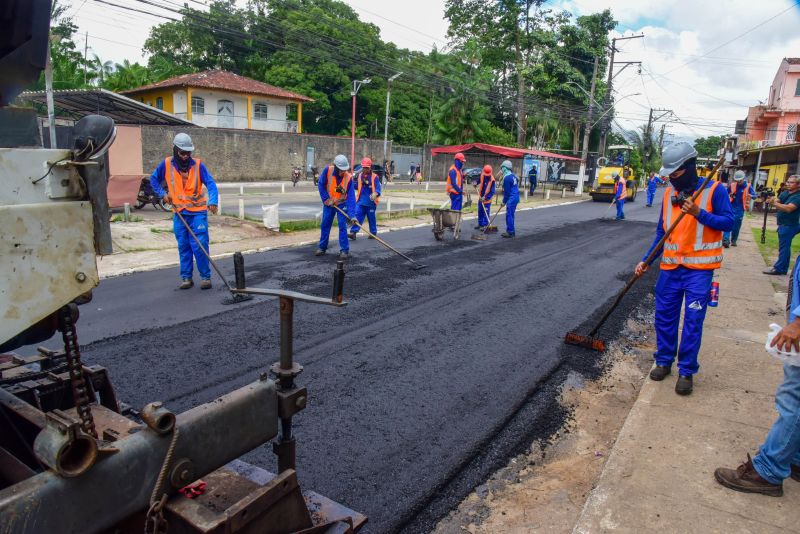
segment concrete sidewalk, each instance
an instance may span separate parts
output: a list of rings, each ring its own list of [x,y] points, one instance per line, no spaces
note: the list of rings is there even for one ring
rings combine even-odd
[[[700,359],[701,369],[694,382],[694,393],[686,398],[674,394],[676,371],[661,383],[647,380],[624,424],[600,479],[588,499],[575,528],[574,533],[621,532],[757,532],[761,533],[800,532],[800,483],[790,480],[784,482],[784,496],[779,498],[739,493],[723,487],[714,481],[713,470],[720,466],[735,467],[746,459],[746,453],[755,454],[775,418],[774,393],[782,378],[781,363],[766,353],[763,347],[770,322],[784,324],[785,293],[776,293],[769,277],[760,273],[766,267],[747,224],[736,248],[726,249],[724,266],[718,273],[721,291],[719,308],[708,308]]]

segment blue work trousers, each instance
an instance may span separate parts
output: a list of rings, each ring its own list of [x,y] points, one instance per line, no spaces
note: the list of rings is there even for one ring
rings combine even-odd
[[[732,231],[723,233],[723,240],[736,243],[738,239],[740,232],[744,216],[744,212],[738,212],[734,209],[734,225]]]
[[[491,203],[484,203],[479,201],[478,210],[478,224],[480,227],[484,227],[488,226],[490,217]]]
[[[755,469],[761,477],[774,484],[779,484],[790,475],[790,465],[800,465],[800,367],[784,364],[784,380],[775,393],[775,400],[778,417],[769,432],[757,455],[752,460]]]
[[[779,243],[779,256],[773,267],[774,270],[783,273],[788,272],[790,262],[791,248],[791,244],[794,237],[800,230],[800,225],[779,225],[777,230]]]
[[[685,376],[690,376],[698,372],[698,354],[701,346],[702,332],[713,275],[713,270],[696,270],[679,266],[675,269],[667,270],[662,269],[655,287],[655,299],[656,303],[655,322],[657,350],[654,356],[657,365],[671,367],[677,353],[679,374]],[[680,339],[680,348],[678,344],[678,330],[681,312],[685,301],[683,330]]]
[[[506,223],[507,233],[511,235],[515,235],[515,213],[517,205],[517,202],[507,204],[506,209]]]
[[[451,204],[450,209],[457,211],[461,211],[462,208],[463,194],[450,193]]]
[[[349,243],[347,235],[347,230],[348,218],[343,215],[333,207],[329,206],[323,206],[323,210],[321,222],[321,235],[319,243],[319,249],[324,250],[328,248],[329,237],[333,222],[335,216],[338,222],[340,251],[349,251]],[[337,206],[347,214],[348,210],[346,202]]]
[[[647,204],[648,206],[652,206],[656,192],[656,190],[652,190],[652,192],[649,188],[647,191]]]
[[[366,217],[368,221],[369,231],[373,234],[377,233],[376,211],[377,207],[374,203],[369,203],[372,205],[358,204],[356,207],[356,213],[355,218],[361,225]],[[351,228],[352,233],[357,233],[360,228],[358,225],[353,225],[352,230]]]
[[[624,211],[624,206],[625,200],[623,199],[617,199],[616,204],[616,219],[621,220],[625,218]]]
[[[537,187],[537,180],[532,180],[530,183],[530,189],[529,194],[531,194],[532,195],[535,191]]]
[[[178,246],[180,266],[180,275],[182,279],[192,279],[194,267],[193,258],[196,263],[199,274],[202,279],[210,279],[211,275],[208,259],[198,244],[181,221],[177,213],[173,217],[173,230]],[[181,214],[188,225],[202,244],[204,250],[209,253],[209,237],[207,212],[190,212],[184,209]]]

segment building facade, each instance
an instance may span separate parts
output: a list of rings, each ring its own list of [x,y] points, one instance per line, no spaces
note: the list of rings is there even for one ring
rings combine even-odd
[[[200,126],[209,127],[297,133],[302,133],[302,104],[314,101],[309,97],[229,72],[220,69],[175,77],[150,85],[123,92],[126,96],[150,106],[167,112]]]
[[[744,136],[740,138],[739,149],[750,149],[790,144],[800,141],[798,137],[798,124],[800,124],[800,58],[784,58],[781,63],[770,87],[768,97],[765,104],[749,108]]]

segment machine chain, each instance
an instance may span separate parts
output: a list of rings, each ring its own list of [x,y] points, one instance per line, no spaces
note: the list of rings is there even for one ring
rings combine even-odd
[[[76,410],[81,421],[81,426],[84,432],[98,439],[98,436],[90,407],[89,391],[84,377],[80,351],[77,339],[77,335],[71,307],[76,305],[71,304],[61,308],[59,318],[69,374]]]
[[[168,499],[168,493],[162,489],[171,464],[175,448],[179,435],[179,430],[176,426],[173,430],[172,438],[150,499],[150,506],[146,514],[145,523],[144,534],[167,534],[168,528],[168,523],[164,515],[163,509]]]

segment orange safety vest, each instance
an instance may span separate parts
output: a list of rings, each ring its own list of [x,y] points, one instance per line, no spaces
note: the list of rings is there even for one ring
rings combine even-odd
[[[627,199],[627,186],[626,181],[624,178],[620,178],[619,183],[623,184],[622,185],[622,190],[620,195],[619,198],[624,200]]]
[[[357,180],[356,196],[356,200],[360,199],[361,191],[363,182],[362,175],[360,175]],[[378,178],[378,174],[372,173],[370,178],[371,182],[372,191],[377,194],[376,183]],[[374,202],[377,206],[380,197],[378,195]]]
[[[195,165],[189,169],[188,173],[180,173],[172,164],[173,157],[167,157],[165,160],[165,177],[171,202],[175,210],[184,209],[191,212],[207,211],[207,198],[202,185],[200,177],[200,159],[194,159]]]
[[[449,194],[458,194],[455,188],[453,188],[450,175],[450,171],[455,170],[456,174],[456,186],[460,189],[462,189],[462,195],[463,193],[463,175],[461,171],[457,169],[455,165],[451,165],[450,169],[449,167],[446,183],[446,192]]]
[[[689,269],[708,270],[720,268],[723,257],[723,232],[704,226],[693,216],[685,215],[664,244],[660,268],[666,270],[676,269],[680,264]],[[673,188],[669,187],[665,192],[662,209],[663,228],[665,232],[677,218],[681,212],[680,206],[673,206],[670,198],[673,193]],[[701,209],[712,212],[712,199],[714,190],[720,183],[714,181],[712,186],[705,188],[695,202]]]
[[[482,173],[479,182],[478,187],[478,191],[479,195],[484,196],[490,192],[492,185],[495,181],[494,177],[491,175],[487,175]],[[491,204],[493,200],[488,199],[484,201],[484,204]],[[486,187],[484,191],[484,178],[489,178],[488,182],[486,182]]]
[[[326,172],[328,181],[327,188],[328,193],[331,198],[338,201],[346,197],[352,175],[348,171],[344,171],[344,176],[340,176],[341,181],[337,185],[337,180],[335,176],[332,175],[333,171],[331,166],[326,166],[323,172]],[[341,190],[341,192],[336,190],[338,186]]]
[[[742,196],[742,206],[745,211],[749,205],[750,198],[749,195],[749,186],[745,181],[741,182],[744,187],[744,190]],[[731,202],[735,201],[738,182],[732,182],[730,190],[730,194]]]

